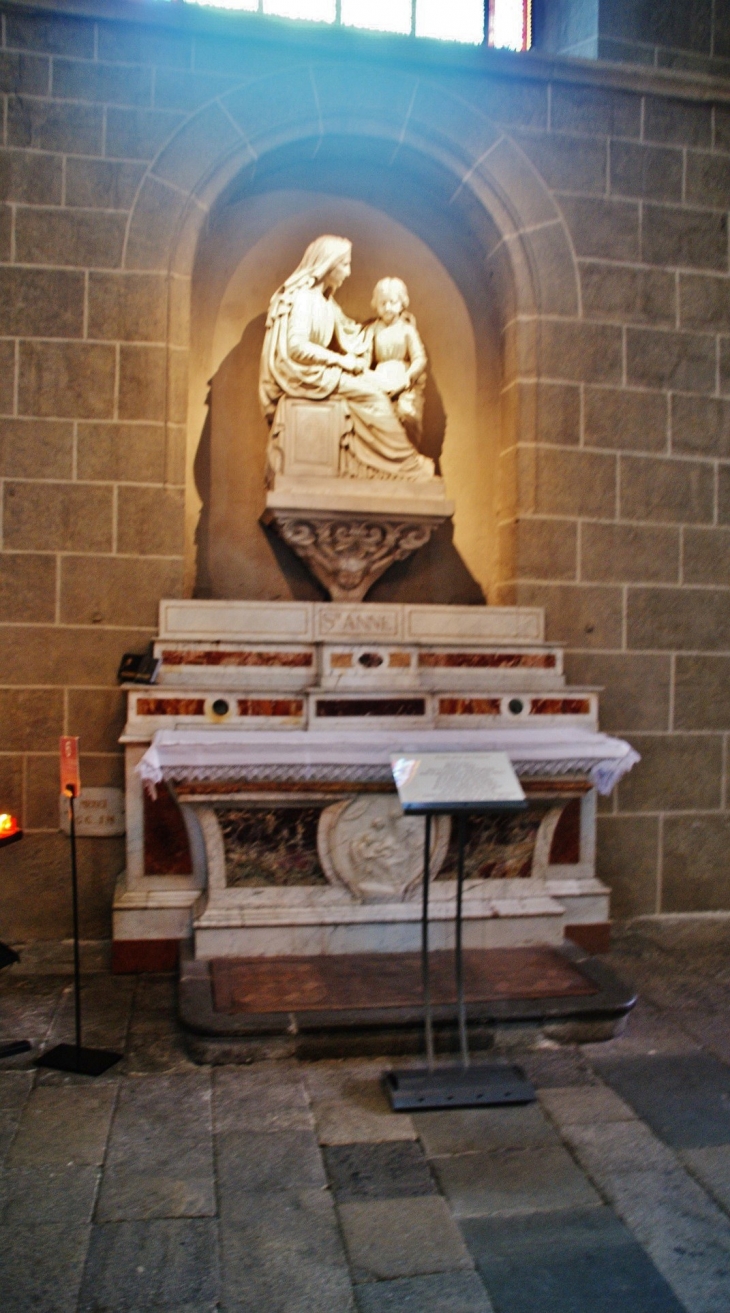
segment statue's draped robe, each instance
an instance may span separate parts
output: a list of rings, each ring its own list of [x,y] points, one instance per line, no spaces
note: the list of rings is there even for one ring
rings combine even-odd
[[[341,353],[350,353],[369,363],[371,346],[367,335],[359,325],[347,318],[334,299],[325,295],[319,286],[287,288],[286,284],[272,299],[267,322],[260,372],[260,399],[266,417],[273,425],[279,400],[284,396],[314,400],[336,397],[345,399],[352,418],[352,430],[343,437],[342,473],[359,477],[422,480],[433,476],[433,463],[415,450],[389,399],[371,370],[355,376],[341,368]],[[329,344],[336,343],[341,352],[333,351]]]

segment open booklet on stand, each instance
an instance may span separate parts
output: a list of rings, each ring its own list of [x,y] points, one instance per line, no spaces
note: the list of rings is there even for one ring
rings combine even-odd
[[[519,1068],[505,1064],[471,1065],[468,1044],[462,945],[462,920],[466,816],[470,814],[510,812],[527,807],[527,800],[506,752],[457,754],[435,753],[394,757],[390,763],[403,813],[425,815],[422,921],[422,971],[427,1067],[392,1071],[385,1075],[385,1085],[394,1111],[403,1111],[532,1102],[536,1093]],[[450,812],[457,818],[458,849],[455,942],[455,972],[461,1065],[435,1066],[429,964],[429,929],[428,910],[432,816]]]

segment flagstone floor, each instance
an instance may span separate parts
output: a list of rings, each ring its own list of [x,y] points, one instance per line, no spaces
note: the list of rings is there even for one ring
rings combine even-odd
[[[175,1016],[175,985],[172,977],[114,978],[101,970],[85,975],[86,1043],[123,1050],[125,1060],[97,1081],[35,1070],[26,1055],[0,1063],[0,1300],[1,1313],[197,1313],[218,1309],[236,1313],[656,1313],[728,1313],[730,1303],[730,922],[711,919],[662,929],[644,923],[620,934],[610,963],[639,987],[641,1000],[623,1036],[599,1045],[559,1046],[524,1031],[509,1050],[538,1086],[539,1103],[524,1107],[407,1115],[390,1113],[379,1084],[388,1060],[200,1068],[187,1058]],[[24,1037],[43,1047],[72,1036],[71,980],[52,953],[29,949],[20,964],[0,976],[0,1037]]]

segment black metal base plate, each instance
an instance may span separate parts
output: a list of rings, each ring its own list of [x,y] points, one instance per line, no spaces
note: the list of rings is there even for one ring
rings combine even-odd
[[[38,1067],[95,1077],[101,1075],[122,1059],[122,1054],[105,1050],[82,1047],[78,1048],[74,1044],[61,1043],[43,1054],[34,1064]]]
[[[452,1066],[436,1068],[432,1071],[422,1068],[391,1071],[384,1076],[384,1084],[394,1111],[404,1111],[522,1104],[534,1101],[536,1097],[535,1090],[518,1067],[502,1064],[473,1065],[467,1068]]]
[[[31,1050],[32,1046],[30,1042],[26,1040],[18,1040],[20,1041],[0,1042],[0,1060],[15,1056]]]

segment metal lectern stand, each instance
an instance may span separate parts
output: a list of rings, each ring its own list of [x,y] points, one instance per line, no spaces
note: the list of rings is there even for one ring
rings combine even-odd
[[[463,893],[467,815],[512,812],[526,808],[525,800],[476,802],[471,800],[463,804],[427,803],[404,805],[404,812],[425,815],[421,955],[427,1068],[400,1069],[385,1074],[385,1085],[394,1111],[405,1111],[527,1103],[536,1100],[534,1088],[518,1067],[502,1063],[471,1065],[468,1042],[463,961]],[[457,823],[457,879],[455,933],[455,965],[460,1065],[436,1066],[435,1061],[429,955],[429,895],[432,816],[450,812]]]

